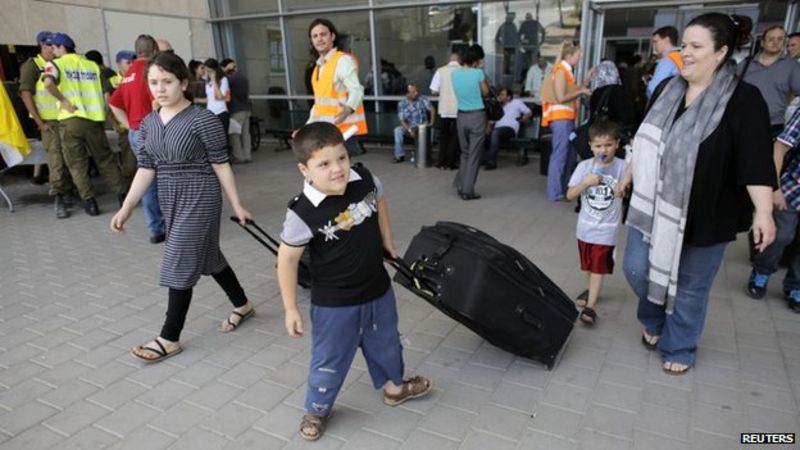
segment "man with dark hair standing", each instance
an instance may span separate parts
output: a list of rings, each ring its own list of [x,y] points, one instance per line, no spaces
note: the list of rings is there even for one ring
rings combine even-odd
[[[70,214],[65,205],[64,197],[70,189],[72,183],[64,158],[59,132],[58,113],[59,115],[58,100],[49,93],[41,76],[47,63],[55,58],[52,45],[52,33],[47,30],[37,33],[36,40],[40,50],[39,54],[23,63],[20,69],[20,84],[19,89],[20,95],[30,115],[40,130],[42,143],[48,154],[48,163],[50,174],[51,193],[55,196],[55,212],[57,218],[67,218]]]
[[[800,94],[800,63],[793,59],[788,58],[783,54],[786,38],[786,33],[782,26],[774,26],[765,30],[762,39],[762,45],[761,50],[756,56],[748,58],[739,64],[738,72],[744,81],[754,85],[758,88],[767,104],[770,115],[770,121],[774,138],[783,131],[785,120],[785,113],[792,95]]]
[[[134,154],[138,155],[142,148],[141,135],[139,129],[142,119],[153,111],[153,98],[150,92],[145,75],[145,69],[149,60],[156,52],[158,47],[154,37],[147,35],[140,35],[135,42],[135,51],[137,57],[132,64],[109,101],[110,108],[119,122],[127,126],[129,130],[128,137]],[[142,203],[146,218],[151,243],[156,244],[165,241],[165,225],[163,215],[159,206],[157,195],[157,185],[154,179],[142,198]]]
[[[126,187],[109,145],[104,129],[106,118],[106,96],[111,87],[101,75],[101,70],[98,65],[82,56],[75,53],[75,43],[67,34],[56,33],[51,37],[56,59],[46,64],[43,75],[45,87],[60,103],[60,110],[58,116],[65,161],[74,182],[84,203],[84,209],[88,215],[95,216],[100,214],[93,186],[88,175],[89,156],[93,158],[110,189],[114,192],[121,203],[125,195]]]
[[[251,152],[251,138],[249,132],[249,127],[251,112],[251,107],[249,97],[249,81],[238,69],[235,61],[229,58],[225,58],[219,63],[222,69],[229,81],[231,94],[231,98],[228,104],[228,108],[230,115],[230,119],[241,125],[240,133],[235,133],[231,132],[229,135],[229,140],[231,144],[232,163],[248,163],[252,161]]]
[[[646,94],[649,99],[658,85],[665,79],[678,75],[683,65],[680,54],[680,49],[676,46],[678,41],[678,32],[676,28],[672,26],[666,26],[658,29],[652,34],[652,46],[654,53],[661,56],[656,66],[655,71],[646,88]]]
[[[800,63],[800,32],[799,32],[789,34],[788,39],[787,50],[789,58],[794,60]],[[800,96],[797,92],[787,109],[784,118],[786,123],[788,124],[789,120],[800,105]]]
[[[364,90],[358,78],[358,63],[353,56],[341,50],[340,38],[333,23],[326,19],[313,19],[309,27],[308,33],[313,53],[318,56],[313,70],[311,79],[315,102],[311,110],[308,123],[323,121],[333,123],[344,133],[353,126],[357,127],[356,135],[346,140],[345,144],[351,156],[361,154],[363,150],[358,142],[357,136],[367,134],[367,123],[363,104]]]

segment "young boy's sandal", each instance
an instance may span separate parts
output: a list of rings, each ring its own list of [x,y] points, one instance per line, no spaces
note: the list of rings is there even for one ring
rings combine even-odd
[[[665,373],[669,375],[677,376],[684,375],[690,369],[690,365],[675,362],[665,361],[663,364],[662,368]]]
[[[152,341],[135,347],[131,349],[131,355],[139,360],[149,364],[158,362],[178,354],[182,352],[183,348],[180,345],[176,348],[168,352],[162,343],[157,338]],[[153,341],[156,345],[152,345]],[[145,352],[144,355],[140,353]],[[150,356],[143,356],[145,355],[152,355]]]
[[[595,310],[590,307],[584,307],[581,312],[579,318],[584,324],[589,325],[593,325],[596,323],[597,317]]]
[[[316,441],[321,437],[325,430],[330,415],[322,416],[307,414],[302,417],[299,433],[304,440],[311,441]],[[307,431],[311,429],[311,432]]]
[[[254,316],[255,312],[254,308],[251,304],[250,310],[245,313],[241,313],[235,310],[235,309],[231,311],[231,315],[224,321],[220,325],[219,330],[226,333],[236,330],[244,321],[253,316]],[[230,318],[239,318],[235,322]]]
[[[589,292],[588,290],[584,290],[583,292],[576,297],[576,304],[577,306],[582,308],[586,306],[587,304]]]
[[[384,403],[390,406],[397,406],[408,400],[418,398],[427,395],[432,389],[432,381],[426,377],[416,376],[404,381],[401,387],[401,392],[397,394],[393,395],[384,392]]]

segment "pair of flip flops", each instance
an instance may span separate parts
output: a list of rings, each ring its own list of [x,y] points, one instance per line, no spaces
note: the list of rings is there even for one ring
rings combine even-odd
[[[136,346],[131,351],[131,355],[143,362],[150,364],[158,362],[176,355],[183,351],[183,347],[179,345],[178,347],[168,352],[166,348],[161,342],[158,337],[149,343]],[[230,316],[226,319],[229,328],[220,330],[224,332],[231,332],[235,330],[247,319],[251,317],[256,313],[252,307],[249,311],[243,314],[233,310],[232,315],[237,315],[240,319],[236,322],[231,321]],[[143,356],[148,354],[153,356]]]

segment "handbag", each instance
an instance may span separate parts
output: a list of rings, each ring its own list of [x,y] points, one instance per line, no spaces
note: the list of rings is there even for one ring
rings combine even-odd
[[[610,119],[609,108],[609,104],[611,89],[606,88],[601,97],[595,110],[591,111],[589,117],[586,122],[579,126],[575,131],[576,136],[575,143],[575,148],[579,156],[583,159],[589,159],[594,157],[589,144],[589,127],[596,121],[606,121]]]
[[[497,121],[501,119],[504,115],[504,110],[502,106],[497,98],[494,94],[490,94],[490,95],[483,98],[484,105],[486,113],[488,120],[493,121]]]

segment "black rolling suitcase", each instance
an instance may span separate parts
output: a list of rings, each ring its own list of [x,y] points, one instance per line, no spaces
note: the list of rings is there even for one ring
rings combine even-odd
[[[272,253],[277,256],[280,243],[252,220],[247,220],[246,225],[241,225],[237,217],[233,216],[229,219],[237,224]],[[298,284],[302,287],[307,289],[311,287],[311,276],[308,250],[306,250],[303,255],[299,264],[298,271]]]
[[[539,361],[551,369],[574,326],[578,313],[571,299],[521,253],[474,228],[453,222],[438,222],[435,226],[423,228],[413,239],[403,259],[390,262],[397,270],[394,280],[424,299],[446,314],[469,328],[497,347],[518,355]]]

